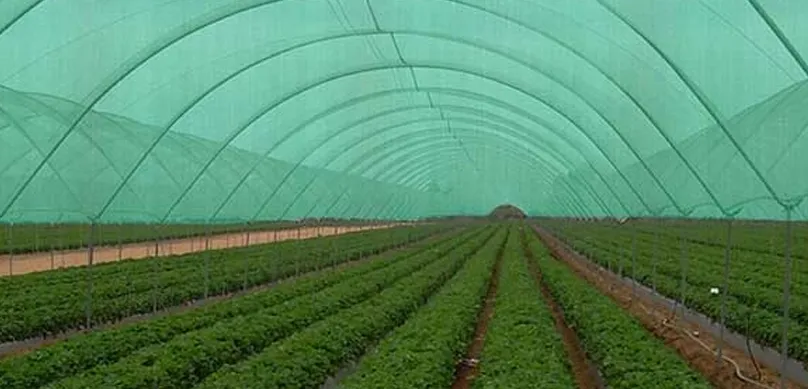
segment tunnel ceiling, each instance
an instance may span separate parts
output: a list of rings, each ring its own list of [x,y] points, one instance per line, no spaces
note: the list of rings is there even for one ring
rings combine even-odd
[[[408,219],[444,215],[486,214],[499,204],[512,203],[532,215],[591,217],[660,216],[806,219],[808,187],[808,84],[808,2],[773,0],[578,0],[139,0],[3,0],[0,11],[0,222],[236,222],[313,217]]]

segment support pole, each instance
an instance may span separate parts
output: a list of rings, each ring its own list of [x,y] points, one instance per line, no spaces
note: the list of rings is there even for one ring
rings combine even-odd
[[[632,228],[632,255],[631,253],[632,260],[632,276],[631,274],[632,282],[632,292],[631,303],[633,303],[637,296],[636,292],[637,288],[636,271],[637,249],[637,236],[636,238],[637,233],[636,228]]]
[[[127,315],[132,315],[131,306],[134,304],[130,304],[132,296],[134,292],[134,285],[132,281],[132,266],[128,266],[124,268],[125,270],[126,292],[127,302],[126,307]],[[118,261],[122,261],[122,244],[125,227],[125,223],[119,223],[117,230],[118,260]]]
[[[39,224],[35,222],[32,226],[34,238],[34,251],[35,253],[39,253],[40,249],[40,245],[39,243],[40,237]]]
[[[783,317],[781,341],[781,367],[780,388],[785,389],[788,377],[787,374],[787,366],[789,347],[789,341],[788,337],[789,327],[789,308],[792,273],[792,218],[793,206],[786,209],[786,231],[784,252],[785,268],[783,291]]]
[[[96,224],[93,220],[90,225],[87,250],[87,267],[85,271],[86,279],[85,311],[85,328],[88,329],[92,327],[92,298],[93,288],[92,269],[94,261],[94,249],[96,229]]]
[[[117,232],[117,260],[120,262],[122,259],[122,234],[123,226],[124,226],[122,223],[118,225]]]
[[[296,250],[295,259],[295,276],[299,276],[300,272],[300,262],[301,254],[300,250]],[[299,249],[300,241],[301,228],[302,227],[298,226],[297,231],[297,238],[295,242],[294,243],[295,247]]]
[[[48,238],[50,253],[50,258],[51,270],[55,269],[55,256],[54,241],[53,237],[48,234]],[[52,227],[55,225],[51,221],[50,226],[51,233],[55,231],[55,228]]]
[[[14,256],[13,227],[13,223],[9,223],[7,226],[7,244],[9,255],[8,268],[9,272],[9,276],[13,276],[13,264]]]
[[[158,234],[160,234],[157,232],[157,228],[155,225],[154,249],[155,247],[154,256],[154,257],[158,257],[159,255],[159,245],[160,243]]]
[[[210,261],[211,257],[210,246],[210,241],[211,233],[209,224],[206,224],[205,229],[205,260],[203,272],[204,272],[204,298],[208,299],[210,288]]]
[[[66,267],[65,258],[65,249],[63,240],[63,236],[60,231],[58,235],[58,237],[57,246],[59,250],[61,259],[62,267]]]
[[[158,281],[160,270],[159,272],[160,262],[159,257],[160,235],[160,231],[159,226],[155,226],[155,257],[151,260],[153,261],[152,272],[152,311],[156,313],[158,308],[158,290],[157,279]]]
[[[174,237],[173,233],[173,229],[169,228],[165,230],[168,231],[163,237],[164,242],[167,243],[167,255],[173,255],[173,241]]]
[[[686,300],[686,285],[688,262],[687,241],[683,230],[680,230],[680,269],[681,273],[680,284],[680,293],[679,300],[674,302],[673,306],[674,308],[673,314],[676,315],[676,310],[677,304],[682,306],[682,315]]]
[[[717,351],[715,364],[717,370],[721,367],[723,360],[724,332],[726,317],[726,301],[728,293],[729,277],[729,270],[732,252],[732,225],[733,221],[731,218],[727,220],[727,230],[725,252],[724,259],[723,282],[721,293],[720,323],[719,330],[719,340],[717,346]]]
[[[248,282],[249,266],[249,256],[246,252],[242,254],[243,260],[243,264],[244,270],[242,284],[242,290],[246,291]],[[247,247],[249,244],[249,222],[246,222],[244,226],[244,247]]]
[[[658,228],[655,229],[652,255],[652,270],[651,279],[652,289],[655,295],[657,293],[657,275],[656,277],[657,269],[657,264],[659,253],[659,247],[660,229],[665,225],[662,223],[659,224],[663,224]]]

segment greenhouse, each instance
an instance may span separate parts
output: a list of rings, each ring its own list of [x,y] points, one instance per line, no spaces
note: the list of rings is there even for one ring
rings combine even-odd
[[[808,388],[808,152],[808,1],[788,0],[5,0],[0,1],[0,388]]]

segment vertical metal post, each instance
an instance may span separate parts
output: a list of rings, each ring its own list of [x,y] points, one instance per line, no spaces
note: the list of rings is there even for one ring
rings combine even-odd
[[[132,273],[132,266],[128,266],[123,269],[125,269],[126,295],[127,300],[126,309],[127,315],[132,315],[131,308],[132,304],[128,304],[130,303],[133,292]],[[122,251],[123,237],[125,229],[125,223],[120,223],[117,227],[117,243],[118,253],[117,255],[119,263],[122,259]]]
[[[195,249],[195,245],[196,235],[193,229],[193,225],[189,224],[186,229],[188,239],[190,242],[190,252],[195,252],[194,247]]]
[[[680,231],[680,269],[681,273],[680,284],[680,295],[678,301],[674,301],[673,305],[674,309],[674,314],[676,313],[676,309],[677,303],[683,307],[684,307],[686,299],[686,282],[688,262],[687,243],[686,237],[684,235],[684,231]],[[684,309],[682,308],[682,314]]]
[[[94,259],[94,251],[96,227],[95,221],[91,221],[88,239],[87,258],[87,267],[85,271],[86,279],[85,313],[85,328],[88,329],[92,327],[92,299],[93,287],[92,270]]]
[[[50,251],[50,258],[51,270],[55,269],[55,260],[54,239],[48,233],[48,239]],[[50,226],[51,233],[56,230],[53,227],[54,225],[51,221]]]
[[[164,237],[164,242],[167,243],[167,255],[173,255],[173,241],[174,237],[173,233],[173,229],[169,228],[165,230],[168,231]]]
[[[246,252],[242,256],[244,259],[243,267],[244,267],[243,281],[242,286],[242,290],[246,290],[248,282],[249,264],[249,256]],[[247,247],[249,244],[249,222],[246,221],[244,229],[245,234],[244,247]]]
[[[210,248],[210,241],[211,233],[209,223],[205,227],[205,253],[204,276],[204,298],[208,299],[210,287],[210,259],[211,255]]]
[[[732,252],[732,225],[733,221],[731,218],[727,220],[727,230],[724,260],[723,281],[722,290],[720,291],[721,295],[720,321],[719,332],[719,340],[717,346],[717,351],[715,365],[717,370],[721,367],[723,359],[724,331],[726,316],[726,301],[728,293],[729,275],[729,269]]]
[[[157,296],[158,290],[157,280],[159,276],[159,271],[158,267],[160,266],[159,254],[160,236],[159,226],[155,226],[155,257],[151,260],[153,261],[152,272],[153,273],[151,278],[152,282],[152,311],[156,313],[158,304],[157,302],[158,298]]]
[[[636,228],[632,228],[632,276],[631,274],[632,282],[632,295],[631,302],[633,303],[636,298],[636,291],[637,287],[636,272],[637,248],[637,244],[636,240],[637,240],[636,234],[637,234]]]
[[[34,240],[34,252],[37,253],[40,251],[40,247],[39,240],[40,236],[39,225],[38,223],[33,223],[32,225]]]
[[[7,244],[9,255],[9,260],[8,264],[9,276],[13,276],[13,264],[14,256],[13,227],[13,223],[9,223],[7,226]]]
[[[157,228],[155,225],[155,230],[154,245],[155,251],[154,256],[157,257],[159,256],[159,246],[160,242],[157,230]]]
[[[652,289],[655,295],[657,292],[656,276],[657,270],[657,263],[659,252],[659,239],[660,229],[665,225],[661,223],[662,225],[655,229],[654,234],[654,238],[652,254],[652,270],[651,279]]]
[[[122,260],[122,235],[123,225],[122,223],[118,225],[117,232],[117,260],[120,261]]]
[[[297,277],[300,273],[300,265],[301,251],[296,249],[295,254],[295,274]],[[293,243],[297,249],[298,248],[299,248],[300,243],[300,239],[301,227],[297,227],[297,238],[295,242]]]
[[[61,234],[61,230],[58,235],[57,234],[58,238],[57,245],[59,249],[61,259],[62,267],[66,267],[65,258],[65,249],[63,243],[63,237]]]
[[[783,319],[781,341],[781,367],[780,388],[785,389],[787,380],[787,368],[789,341],[788,343],[789,319],[789,306],[792,271],[792,215],[793,207],[786,208],[786,232],[784,252],[785,268],[783,291]]]

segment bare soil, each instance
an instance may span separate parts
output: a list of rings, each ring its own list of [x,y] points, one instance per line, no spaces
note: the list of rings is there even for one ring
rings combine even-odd
[[[297,229],[288,229],[273,231],[254,231],[249,233],[249,242],[247,242],[247,233],[237,233],[213,235],[209,238],[208,249],[218,249],[260,244],[290,240],[312,238],[372,229],[386,228],[393,225],[380,225],[378,226],[309,227]],[[140,259],[150,257],[186,254],[206,250],[206,236],[192,238],[174,239],[160,241],[159,246],[153,241],[127,244],[119,246],[101,246],[94,248],[93,257],[94,264],[118,261],[122,259]],[[88,265],[88,249],[48,252],[41,252],[13,255],[0,255],[0,276],[16,275],[84,265]]]
[[[482,309],[479,313],[473,339],[466,353],[465,358],[457,363],[455,374],[455,380],[452,385],[451,389],[465,389],[470,388],[472,382],[479,372],[479,360],[483,347],[489,323],[494,314],[494,306],[499,283],[499,277],[503,253],[502,248],[500,248],[492,273],[491,278]]]
[[[578,388],[587,389],[601,389],[605,387],[602,379],[596,367],[592,364],[582,346],[580,340],[575,332],[567,325],[562,309],[554,299],[542,277],[539,267],[533,259],[533,254],[523,238],[523,246],[529,269],[541,291],[543,299],[550,309],[555,322],[556,329],[562,337],[565,349],[569,359],[573,375]]]
[[[649,331],[679,353],[691,367],[698,371],[718,388],[743,389],[779,388],[780,375],[765,366],[760,366],[761,375],[759,380],[755,366],[745,351],[724,345],[723,354],[736,362],[740,371],[744,376],[758,381],[764,385],[750,383],[740,379],[736,373],[736,367],[726,361],[720,364],[716,364],[715,350],[719,341],[694,323],[679,320],[670,315],[670,308],[646,298],[641,294],[633,293],[632,288],[617,276],[598,267],[573,251],[555,237],[538,227],[534,227],[539,236],[548,247],[555,258],[569,267],[579,276],[593,285],[602,293],[610,297],[633,316]],[[786,388],[799,388],[802,387],[792,382],[787,382]],[[699,342],[708,346],[710,350],[704,348]]]

